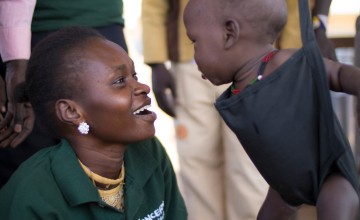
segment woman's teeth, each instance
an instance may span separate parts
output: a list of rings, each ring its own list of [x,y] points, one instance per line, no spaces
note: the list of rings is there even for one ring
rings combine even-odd
[[[139,114],[144,111],[150,108],[151,106],[152,105],[147,105],[137,110],[132,114],[136,115]]]

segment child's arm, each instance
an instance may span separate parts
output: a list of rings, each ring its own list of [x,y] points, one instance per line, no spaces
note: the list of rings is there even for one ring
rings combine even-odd
[[[324,58],[324,61],[329,81],[330,85],[330,89],[337,92],[343,92],[357,97],[357,109],[358,123],[360,126],[360,68],[356,67],[357,66],[343,64]]]
[[[352,65],[348,65],[333,61],[326,58],[324,58],[324,61],[330,85],[330,89],[337,92],[342,92],[359,97],[360,95],[360,68],[356,67]]]

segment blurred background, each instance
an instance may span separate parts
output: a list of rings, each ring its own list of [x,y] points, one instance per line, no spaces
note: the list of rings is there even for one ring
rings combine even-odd
[[[133,60],[135,64],[135,69],[138,74],[139,80],[141,82],[147,84],[151,87],[151,70],[148,66],[144,64],[142,52],[141,25],[141,0],[124,0],[125,35],[128,46],[130,56]],[[157,115],[157,119],[155,122],[156,131],[156,135],[160,140],[165,147],[172,161],[175,171],[179,170],[178,158],[176,148],[175,138],[174,121],[171,117],[167,115],[158,108],[158,107],[154,96],[152,92],[150,95],[152,99],[152,109]]]

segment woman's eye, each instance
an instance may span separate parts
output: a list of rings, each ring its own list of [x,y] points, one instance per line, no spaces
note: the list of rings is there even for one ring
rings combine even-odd
[[[121,77],[117,79],[112,83],[116,84],[122,84],[126,83],[127,80],[130,79],[129,76],[125,76]],[[131,76],[137,81],[138,81],[138,78],[137,73],[133,73]]]
[[[121,77],[123,78],[120,78],[114,81],[114,84],[121,84],[125,82],[125,78]]]

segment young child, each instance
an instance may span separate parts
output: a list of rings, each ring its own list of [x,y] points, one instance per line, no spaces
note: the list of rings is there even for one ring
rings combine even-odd
[[[60,30],[47,37],[35,48],[29,61],[26,79],[26,90],[37,119],[63,139],[60,144],[42,150],[23,163],[0,192],[0,219],[169,219],[187,219],[187,212],[179,190],[171,163],[163,147],[158,140],[154,138],[156,114],[148,110],[152,102],[148,95],[150,91],[148,86],[138,82],[133,62],[121,47],[109,41],[91,29],[75,27]]]
[[[360,69],[323,59],[317,46],[310,19],[307,1],[299,0],[300,7],[303,47],[299,50],[276,50],[272,44],[286,22],[287,16],[286,6],[283,0],[190,0],[184,12],[184,20],[188,35],[194,44],[196,62],[203,75],[214,84],[219,85],[233,82],[232,86],[217,99],[215,106],[230,128],[234,131],[257,168],[271,186],[257,219],[287,219],[294,214],[301,204],[317,205],[318,219],[327,220],[331,219],[346,220],[355,219],[359,208],[359,188],[354,159],[348,143],[332,110],[326,76],[328,74],[331,89],[359,96],[360,88]]]

